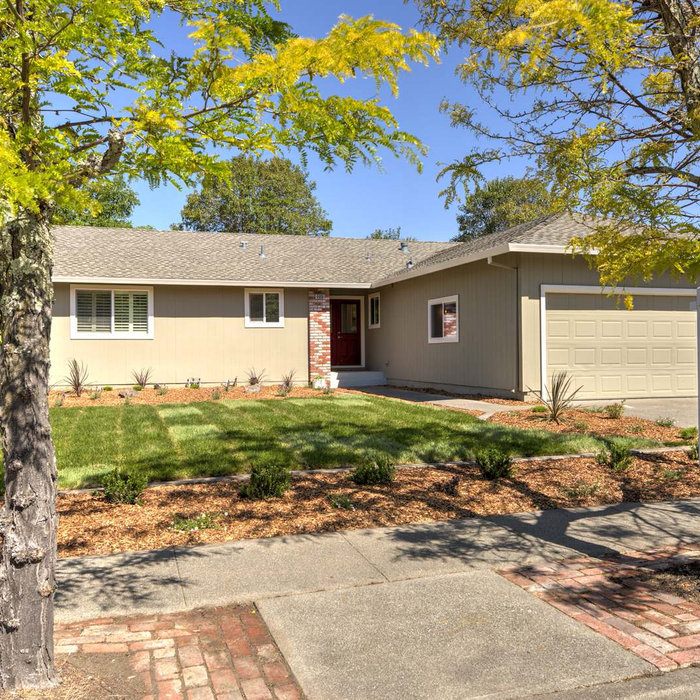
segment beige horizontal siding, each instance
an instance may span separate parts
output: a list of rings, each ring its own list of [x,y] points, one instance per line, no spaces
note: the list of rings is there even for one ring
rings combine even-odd
[[[240,383],[249,368],[265,369],[266,381],[278,381],[284,373],[294,368],[297,381],[308,382],[308,302],[306,289],[286,288],[284,294],[285,328],[244,328],[244,288],[154,286],[154,338],[150,340],[125,340],[70,339],[69,298],[69,284],[56,284],[51,346],[51,384],[61,384],[66,375],[68,361],[73,358],[85,363],[88,369],[90,383],[105,385],[132,384],[131,371],[145,367],[153,367],[152,381],[173,384],[184,383],[188,377],[201,378],[202,382],[220,382],[237,377]]]
[[[490,393],[508,394],[516,388],[517,349],[516,272],[493,267],[483,261],[426,275],[380,288],[381,300],[381,328],[366,330],[367,367],[372,370],[381,370],[392,383],[420,384],[428,386],[441,386],[458,390],[482,390]],[[428,299],[459,295],[459,343],[428,343]]]

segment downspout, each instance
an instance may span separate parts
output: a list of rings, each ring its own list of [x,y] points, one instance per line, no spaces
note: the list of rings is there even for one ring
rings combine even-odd
[[[497,268],[515,272],[516,278],[516,298],[515,302],[517,342],[516,343],[516,390],[521,393],[524,393],[521,384],[522,377],[521,366],[522,348],[521,350],[522,338],[521,311],[520,302],[520,280],[519,267],[508,266],[494,261],[492,256],[487,256],[487,265]]]

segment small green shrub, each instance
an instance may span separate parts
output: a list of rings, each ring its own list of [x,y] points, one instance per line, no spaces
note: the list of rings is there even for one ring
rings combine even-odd
[[[199,389],[200,387],[200,383],[198,382],[191,382],[188,386],[188,388],[193,389]]]
[[[96,390],[91,393],[89,398],[92,400],[96,400],[100,398],[101,396],[101,392],[100,390]]]
[[[607,448],[600,451],[596,456],[596,461],[599,465],[610,468],[613,472],[620,472],[625,470],[631,465],[633,457],[628,448],[615,443],[610,443]]]
[[[629,431],[634,434],[642,434],[644,431],[644,425],[642,424],[635,424],[629,428]]]
[[[680,437],[685,440],[697,440],[698,436],[698,429],[695,427],[685,427],[687,428],[682,428],[679,432]]]
[[[625,409],[625,400],[605,406],[603,410],[606,416],[611,419],[618,419],[622,417],[624,413]]]
[[[220,527],[216,521],[216,514],[210,513],[201,513],[200,515],[192,517],[183,517],[176,514],[173,518],[173,529],[182,532],[194,532],[207,529],[216,529]]]
[[[690,460],[694,461],[698,461],[698,444],[696,443],[689,448],[688,452],[688,456]]]
[[[135,384],[137,385],[133,385],[132,388],[133,390],[138,392],[142,391],[144,387],[140,386],[142,385]]]
[[[475,461],[483,476],[488,479],[495,480],[502,478],[511,478],[515,473],[511,456],[507,453],[498,450],[490,449],[475,454]]]
[[[270,498],[281,497],[290,486],[290,471],[288,467],[273,465],[266,465],[264,466],[254,465],[251,470],[249,481],[241,487],[239,494],[243,497],[254,499],[266,499]]]
[[[111,386],[104,386],[102,390],[105,391],[112,391],[113,389],[113,387]]]
[[[547,413],[548,411],[547,407],[543,405],[539,404],[532,407],[531,411],[535,413]]]
[[[221,397],[221,392],[219,388],[215,388],[212,392],[211,399],[214,400],[219,400]]]
[[[564,494],[569,498],[576,501],[582,501],[598,492],[600,488],[600,484],[598,483],[589,484],[583,481],[579,481],[571,487],[565,489]]]
[[[357,485],[389,485],[394,481],[396,470],[394,463],[389,456],[381,453],[373,453],[365,456],[361,463],[356,466],[352,473],[351,478]]]
[[[167,385],[159,385],[156,391],[157,395],[164,395],[168,393],[168,389]]]
[[[665,480],[674,481],[681,479],[683,475],[683,471],[679,469],[665,469],[661,471],[661,475]]]
[[[111,503],[135,504],[139,502],[139,497],[147,486],[147,479],[144,474],[122,471],[117,467],[103,478],[103,483],[105,499]]]
[[[668,417],[659,417],[655,422],[658,426],[668,428],[674,427],[675,423],[675,419]]]
[[[355,510],[355,507],[351,499],[347,495],[343,494],[336,495],[329,495],[328,500],[332,508],[336,508],[348,510]]]
[[[578,420],[573,422],[572,426],[575,430],[579,431],[584,432],[588,430],[588,425],[585,421],[581,420]]]

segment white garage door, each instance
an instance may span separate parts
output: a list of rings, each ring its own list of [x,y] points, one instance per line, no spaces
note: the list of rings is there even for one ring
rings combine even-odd
[[[616,299],[599,294],[550,293],[546,296],[547,370],[548,379],[556,370],[566,370],[573,375],[575,384],[582,387],[578,399],[614,399],[649,396],[654,397],[697,396],[696,314],[693,297],[638,295],[634,297],[634,309],[629,311],[619,306]]]

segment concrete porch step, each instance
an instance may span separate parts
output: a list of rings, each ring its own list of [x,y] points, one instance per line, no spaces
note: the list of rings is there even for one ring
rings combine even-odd
[[[379,371],[351,370],[353,371],[332,371],[330,375],[330,383],[332,388],[347,388],[363,386],[381,386],[386,385],[387,381],[383,372]]]

